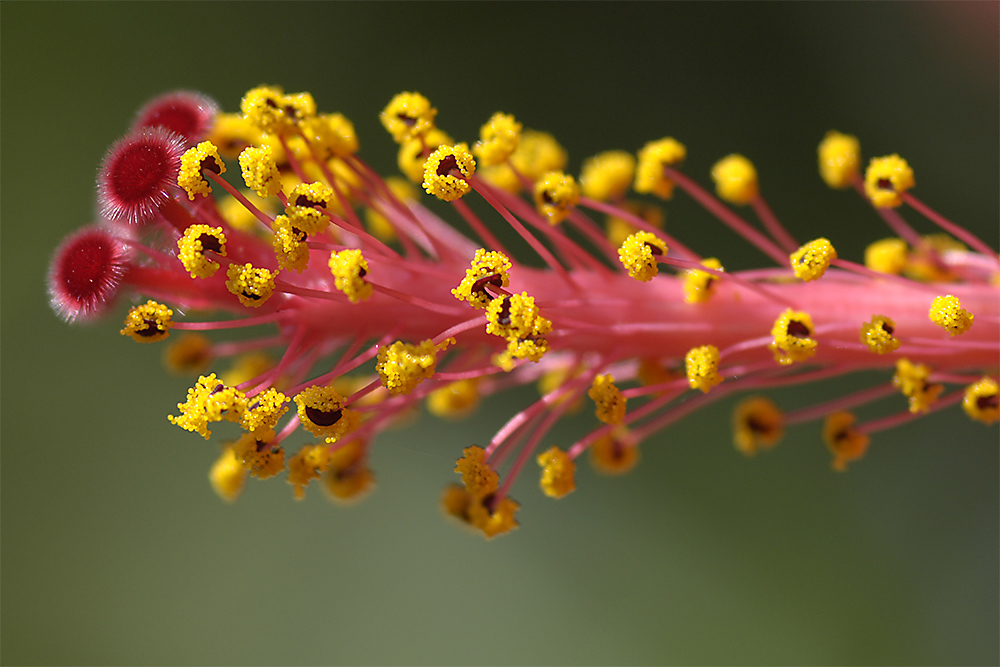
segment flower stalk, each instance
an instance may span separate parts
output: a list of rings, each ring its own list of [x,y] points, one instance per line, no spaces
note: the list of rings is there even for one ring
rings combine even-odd
[[[748,398],[734,415],[734,444],[747,455],[775,446],[787,424],[821,420],[835,470],[863,457],[872,433],[960,401],[971,418],[989,424],[998,420],[996,380],[1000,357],[1000,262],[994,249],[913,197],[913,172],[899,156],[874,159],[862,178],[858,140],[831,132],[819,147],[821,176],[834,188],[855,187],[902,239],[873,244],[862,264],[840,258],[825,237],[799,246],[761,196],[754,167],[744,156],[727,156],[712,171],[718,198],[680,170],[687,149],[671,137],[650,143],[635,156],[616,150],[589,160],[579,181],[565,172],[566,154],[551,136],[523,129],[510,115],[495,114],[471,150],[435,127],[436,111],[419,93],[400,93],[382,112],[382,122],[400,145],[400,167],[410,180],[382,177],[360,160],[353,126],[342,115],[319,113],[310,95],[265,86],[246,93],[239,114],[224,114],[206,97],[186,92],[163,96],[142,111],[131,132],[113,145],[98,177],[102,220],[67,239],[55,254],[48,282],[53,308],[68,321],[94,319],[111,309],[119,293],[137,300],[121,332],[140,342],[167,341],[171,369],[202,375],[170,421],[208,438],[208,424],[228,421],[239,440],[224,445],[222,457],[211,469],[212,488],[229,501],[239,494],[246,476],[269,477],[286,468],[297,499],[315,478],[338,500],[361,497],[374,481],[366,463],[377,434],[425,401],[432,412],[448,417],[468,414],[485,395],[537,381],[543,395],[509,420],[484,448],[466,447],[456,466],[464,481],[445,490],[446,511],[491,538],[517,526],[510,486],[533,457],[541,467],[541,488],[559,498],[574,490],[574,460],[588,450],[598,470],[619,473],[634,465],[639,445],[677,420],[726,395],[882,369],[887,383],[785,415],[765,398]],[[728,273],[719,258],[703,258],[661,230],[650,206],[625,199],[630,183],[635,191],[667,201],[678,187],[778,266]],[[588,397],[595,407],[592,432],[563,448],[545,446],[552,426]],[[430,196],[449,201],[476,237],[464,236],[417,201],[417,184]],[[906,397],[910,409],[859,425],[847,409]],[[897,211],[904,204],[951,234],[922,236]],[[536,257],[514,258],[499,240],[506,225],[527,242]],[[303,430],[316,439],[286,461],[282,444]],[[224,337],[231,328],[262,329],[257,338],[237,343]],[[228,179],[225,161],[238,158],[246,189]],[[764,229],[757,229],[730,207],[752,206]],[[494,213],[477,216],[462,198],[480,197]],[[230,369],[204,376],[208,364],[232,359]],[[585,211],[610,216],[606,233]]]

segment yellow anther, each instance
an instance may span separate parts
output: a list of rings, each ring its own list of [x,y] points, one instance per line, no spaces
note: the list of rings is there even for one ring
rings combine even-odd
[[[638,217],[650,225],[659,229],[663,229],[665,217],[662,207],[656,204],[642,201],[627,201],[624,208],[630,213]],[[619,248],[629,236],[640,230],[630,222],[617,216],[607,216],[605,223],[605,235],[611,245]]]
[[[553,225],[562,222],[569,214],[579,201],[580,193],[579,187],[572,176],[558,171],[546,172],[534,185],[534,196],[536,205],[540,213]]]
[[[120,331],[121,335],[128,335],[138,342],[145,343],[157,342],[169,337],[169,331],[173,325],[172,317],[173,312],[170,308],[150,299],[144,304],[132,307],[125,319],[125,327]]]
[[[931,405],[938,399],[944,388],[941,384],[927,382],[932,370],[928,366],[921,364],[913,364],[906,358],[898,360],[893,380],[894,384],[908,400],[910,413],[919,413],[928,411]]]
[[[373,287],[364,279],[368,272],[368,265],[359,249],[348,249],[331,253],[328,264],[331,272],[335,279],[336,289],[348,296],[352,303],[357,303],[368,299],[372,295]]]
[[[510,157],[510,162],[517,171],[531,181],[537,181],[545,172],[563,170],[567,162],[567,154],[565,150],[551,134],[532,130],[525,130],[522,134],[518,148]]]
[[[272,387],[263,392],[247,399],[245,411],[241,414],[240,426],[247,431],[253,433],[266,431],[275,427],[279,419],[287,412],[289,398]]]
[[[402,173],[411,181],[415,183],[422,183],[424,176],[424,171],[427,155],[434,150],[444,145],[454,145],[454,140],[446,133],[436,128],[429,131],[424,137],[407,140],[400,145],[397,157],[397,163]]]
[[[199,374],[205,370],[213,359],[212,344],[209,338],[201,334],[188,332],[183,334],[173,343],[168,346],[164,354],[164,363],[170,371],[176,374]]]
[[[284,215],[277,215],[272,224],[274,235],[272,239],[272,246],[281,269],[292,270],[302,273],[307,267],[309,259],[309,251],[305,243],[307,236],[305,232],[293,226],[289,217]]]
[[[436,366],[438,350],[447,346],[447,342],[440,348],[429,339],[416,345],[398,341],[379,349],[376,368],[383,386],[392,394],[409,394],[423,381],[433,376]]]
[[[471,525],[481,531],[486,538],[492,538],[518,527],[518,524],[514,516],[519,507],[518,503],[509,497],[505,497],[495,503],[488,499],[480,499],[472,498],[464,514]]]
[[[902,193],[915,186],[914,173],[905,160],[895,154],[890,156],[878,158],[873,158],[870,162],[865,175],[865,191],[874,206],[878,208],[895,208],[902,204]]]
[[[618,254],[621,262],[632,278],[645,282],[652,280],[658,273],[658,266],[657,257],[666,255],[668,251],[666,244],[652,233],[641,231],[628,237],[618,250]]]
[[[685,271],[683,286],[686,303],[702,303],[708,301],[713,293],[712,287],[718,277],[708,272],[695,269]],[[723,271],[724,269],[717,258],[706,258],[700,263],[707,268]]]
[[[485,450],[477,446],[473,446],[463,449],[463,457],[457,460],[454,471],[462,476],[465,491],[475,497],[482,498],[494,493],[498,489],[499,475],[486,461]]]
[[[969,417],[988,425],[1000,420],[1000,404],[998,382],[990,377],[984,377],[979,381],[966,388],[963,401],[963,408]]]
[[[858,178],[860,165],[860,145],[856,137],[839,133],[835,131],[829,131],[818,147],[819,170],[822,177],[829,187],[840,189],[848,187]]]
[[[594,441],[590,446],[590,461],[595,470],[601,473],[611,475],[618,475],[626,473],[634,467],[638,461],[639,455],[638,447],[624,427],[620,427]]]
[[[814,337],[815,333],[811,318],[807,313],[793,310],[789,308],[780,315],[775,322],[771,332],[774,341],[769,346],[773,353],[776,361],[783,365],[806,360],[815,354],[818,343]]]
[[[865,266],[872,270],[884,273],[896,275],[900,274],[907,265],[909,253],[907,243],[899,238],[887,238],[874,242],[866,247],[864,258]]]
[[[451,419],[461,419],[475,411],[480,401],[480,396],[477,379],[466,379],[453,382],[432,392],[427,399],[427,410],[436,416]]]
[[[213,276],[219,267],[218,263],[208,258],[205,254],[208,250],[222,256],[226,256],[226,238],[221,227],[212,227],[202,224],[195,224],[188,227],[177,243],[179,251],[178,256],[184,267],[190,274],[192,278],[207,278]]]
[[[550,330],[551,322],[543,318],[538,318],[534,336],[527,338],[514,338],[508,339],[508,346],[504,352],[495,356],[493,360],[495,365],[508,372],[513,369],[516,361],[522,359],[538,363],[549,349],[548,341],[542,336]]]
[[[649,142],[639,151],[634,189],[639,193],[651,193],[665,199],[671,199],[675,183],[664,175],[664,168],[676,165],[682,162],[686,156],[686,148],[676,140],[668,137],[657,141]]]
[[[736,408],[733,415],[734,445],[739,451],[748,456],[756,455],[759,450],[773,448],[784,435],[784,415],[770,399],[763,397],[754,397],[743,401]]]
[[[214,123],[206,138],[217,147],[220,154],[229,157],[235,157],[246,147],[259,144],[263,136],[259,128],[243,116],[239,114],[220,113],[215,116]]]
[[[300,125],[302,131],[322,160],[328,160],[334,157],[344,158],[355,153],[359,150],[359,142],[353,125],[350,120],[341,114],[321,114],[303,121]]]
[[[848,412],[842,411],[831,414],[826,418],[823,431],[824,439],[834,458],[832,465],[833,469],[840,472],[846,471],[848,463],[862,458],[866,452],[870,442],[870,437],[865,433],[857,431],[854,426],[856,420],[854,415]]]
[[[380,118],[383,125],[397,143],[418,138],[434,128],[434,121],[437,111],[427,98],[415,92],[405,92],[395,95],[381,113]]]
[[[551,329],[551,322],[539,316],[539,310],[534,301],[533,297],[528,296],[525,291],[519,295],[515,294],[494,299],[487,308],[487,321],[486,332],[507,339],[525,338],[538,334],[548,333]]]
[[[486,291],[486,284],[505,289],[509,284],[509,271],[511,267],[510,261],[503,253],[496,251],[488,251],[481,248],[476,250],[470,269],[466,269],[466,274],[458,287],[452,290],[452,294],[459,300],[468,302],[477,309],[484,309],[493,301],[493,296]]]
[[[375,480],[374,475],[366,464],[366,449],[362,440],[354,439],[342,446],[338,446],[334,451],[330,452],[330,463],[329,468],[323,478],[324,489],[333,500],[340,502],[354,502],[359,500],[373,488]]]
[[[621,199],[630,187],[635,175],[636,159],[632,154],[624,151],[615,150],[601,153],[586,160],[583,165],[580,180],[580,189],[586,197],[602,201]]]
[[[232,264],[228,266],[226,288],[235,295],[244,306],[258,308],[272,296],[274,288],[274,273],[265,268],[254,268],[250,263],[245,264]]]
[[[189,149],[183,154],[178,174],[178,185],[185,190],[190,200],[194,200],[197,195],[206,196],[213,191],[208,182],[204,177],[202,171],[206,169],[220,175],[226,171],[225,165],[215,145],[209,141],[205,141]]]
[[[826,238],[819,238],[803,245],[790,255],[791,266],[796,276],[800,279],[807,282],[822,277],[833,261],[837,259],[837,254],[831,243]]]
[[[974,318],[973,314],[961,307],[959,299],[951,295],[935,297],[929,311],[929,318],[935,324],[941,327],[952,336],[963,334],[972,327]]]
[[[475,172],[475,161],[466,144],[461,143],[451,146],[439,146],[427,159],[424,166],[423,188],[427,193],[432,194],[445,201],[452,201],[460,198],[470,191],[471,187],[467,179]]]
[[[186,402],[177,404],[180,414],[179,418],[172,415],[167,417],[170,422],[186,430],[198,433],[208,440],[211,434],[207,427],[207,423],[225,420],[239,422],[245,409],[246,399],[243,393],[222,383],[214,373],[207,376],[201,376],[195,386],[188,390]]]
[[[496,112],[480,129],[480,139],[473,147],[473,151],[482,165],[487,166],[497,165],[505,162],[519,146],[522,128],[521,123],[517,122],[513,115]]]
[[[303,500],[305,493],[305,488],[312,480],[317,479],[328,470],[331,464],[331,458],[329,449],[324,443],[314,445],[308,445],[304,447],[287,461],[288,471],[288,481],[294,488],[294,495],[297,500]]]
[[[610,425],[621,424],[627,409],[627,400],[615,384],[613,376],[609,374],[595,376],[587,395],[596,403],[595,414],[600,421]]]
[[[310,183],[301,183],[293,187],[289,194],[288,199],[289,205],[295,207],[316,207],[327,208],[334,199],[335,194],[332,188],[323,182],[318,181]]]
[[[563,497],[575,489],[575,464],[565,451],[554,446],[537,456],[537,464],[543,468],[540,484],[543,491],[547,496],[558,498]]]
[[[689,384],[692,389],[699,389],[706,394],[716,385],[724,381],[724,377],[718,373],[718,369],[721,357],[718,348],[712,345],[706,345],[690,349],[685,357],[685,369]]]
[[[209,472],[209,480],[214,492],[222,499],[228,502],[234,502],[240,495],[245,485],[247,470],[236,456],[232,444],[224,446],[219,458],[212,465]]]
[[[267,145],[262,147],[248,147],[238,156],[244,181],[248,188],[255,191],[259,197],[276,196],[281,190],[281,176],[271,150]]]
[[[240,106],[243,116],[251,123],[261,131],[274,134],[290,129],[290,120],[286,115],[283,105],[283,90],[279,87],[262,86],[249,90],[242,99]]]
[[[860,333],[860,340],[872,351],[878,354],[884,354],[893,352],[900,347],[900,341],[894,337],[895,323],[892,319],[881,315],[873,315],[872,320],[863,324]]]
[[[716,194],[722,199],[732,204],[743,205],[753,202],[759,195],[758,177],[754,165],[744,156],[737,154],[732,154],[719,161],[712,167],[711,176],[716,185]]]
[[[289,122],[296,123],[312,118],[316,115],[317,109],[314,99],[310,93],[306,92],[283,95],[280,101],[285,115]]]
[[[267,479],[276,475],[285,468],[285,456],[283,448],[277,445],[270,445],[275,436],[273,429],[265,432],[253,433],[247,433],[240,437],[233,447],[234,455],[253,477],[260,479]]]
[[[309,206],[295,206],[291,205],[287,207],[285,212],[292,228],[299,230],[307,236],[312,236],[317,235],[326,229],[330,221],[326,214],[316,208]]]
[[[304,428],[317,438],[323,438],[329,443],[336,442],[339,438],[355,429],[360,423],[360,416],[357,412],[344,407],[345,399],[333,387],[323,386],[311,386],[294,397],[300,421]]]

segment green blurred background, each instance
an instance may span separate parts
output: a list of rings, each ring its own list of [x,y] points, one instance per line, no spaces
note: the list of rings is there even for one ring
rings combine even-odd
[[[144,100],[172,88],[200,89],[234,111],[244,90],[263,82],[312,92],[323,110],[345,112],[357,124],[364,159],[393,174],[395,147],[377,123],[377,112],[399,90],[420,90],[438,105],[440,125],[459,139],[474,140],[479,125],[495,110],[511,111],[528,126],[554,132],[570,152],[570,170],[600,149],[629,149],[670,133],[688,146],[686,171],[705,183],[712,162],[732,151],[754,159],[771,205],[801,239],[827,234],[846,258],[858,260],[865,244],[888,233],[855,195],[826,190],[815,170],[815,145],[831,127],[858,135],[866,156],[899,151],[916,169],[919,197],[998,245],[998,4],[760,4],[2,3],[2,22],[2,584],[0,646],[3,664],[319,664],[323,663],[778,664],[998,664],[998,430],[970,422],[955,408],[876,437],[869,455],[846,475],[833,474],[815,425],[793,428],[775,452],[746,461],[730,445],[727,400],[645,443],[641,465],[626,478],[602,478],[582,467],[576,492],[558,503],[542,496],[531,473],[515,486],[522,528],[489,543],[449,522],[438,511],[438,497],[463,446],[484,441],[531,393],[492,400],[467,424],[444,424],[425,417],[418,427],[386,434],[375,447],[376,492],[358,507],[333,507],[315,487],[297,504],[285,482],[250,483],[239,503],[227,507],[214,496],[205,480],[215,449],[164,419],[190,382],[162,371],[159,351],[118,336],[119,314],[96,326],[66,326],[47,307],[43,281],[49,256],[64,234],[92,220],[96,165]],[[760,260],[682,196],[668,205],[668,229],[696,249],[746,267]],[[788,406],[807,404],[883,375],[778,396]],[[546,439],[566,445],[592,423],[580,415]]]

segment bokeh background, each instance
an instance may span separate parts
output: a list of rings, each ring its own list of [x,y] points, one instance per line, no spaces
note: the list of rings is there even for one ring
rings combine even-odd
[[[205,480],[216,449],[164,419],[191,381],[166,374],[155,350],[118,336],[118,315],[94,326],[66,326],[49,311],[43,283],[49,255],[63,236],[94,217],[94,173],[107,146],[126,130],[136,107],[173,87],[201,90],[234,111],[244,90],[264,82],[312,92],[323,110],[344,112],[356,122],[364,159],[393,174],[395,150],[376,115],[395,92],[418,89],[436,102],[441,127],[467,141],[496,109],[515,113],[527,126],[554,132],[569,150],[571,171],[591,154],[673,134],[688,145],[686,171],[707,184],[710,164],[732,151],[754,159],[770,204],[800,238],[828,235],[844,257],[859,260],[865,244],[888,233],[856,195],[826,190],[815,171],[815,146],[829,128],[857,134],[866,156],[900,152],[916,168],[918,196],[998,245],[998,7],[997,3],[789,4],[24,3],[2,3],[2,66],[2,583],[0,643],[3,664],[998,664],[998,434],[952,409],[877,436],[867,458],[845,475],[833,474],[816,425],[793,428],[776,451],[747,461],[733,450],[727,425],[731,400],[695,415],[644,444],[641,466],[624,478],[601,478],[582,466],[576,493],[559,502],[544,498],[530,473],[515,486],[522,528],[488,543],[440,514],[437,499],[463,446],[484,441],[532,392],[494,399],[466,424],[424,421],[380,439],[373,460],[380,486],[364,503],[347,509],[331,505],[315,487],[297,504],[284,481],[251,482],[237,505],[223,505]],[[680,196],[668,205],[668,229],[697,250],[726,258],[727,266],[750,266],[760,258]],[[787,407],[809,403],[886,376],[879,374],[777,396]],[[584,414],[560,427],[549,440],[566,445],[592,424]]]

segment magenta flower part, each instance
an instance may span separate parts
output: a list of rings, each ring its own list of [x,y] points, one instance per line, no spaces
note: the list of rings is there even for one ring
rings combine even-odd
[[[105,217],[131,224],[128,238],[94,226],[70,236],[56,252],[48,282],[53,308],[68,320],[89,318],[108,309],[119,291],[135,298],[121,334],[167,347],[168,365],[192,373],[192,388],[168,418],[179,427],[208,439],[216,429],[235,438],[209,472],[214,489],[227,501],[239,495],[247,477],[268,478],[284,472],[298,499],[314,479],[337,501],[359,498],[373,486],[368,454],[379,433],[423,404],[434,414],[454,419],[472,413],[486,396],[520,385],[537,385],[541,394],[493,434],[470,431],[454,469],[462,481],[444,488],[444,511],[490,538],[518,526],[510,486],[534,459],[544,494],[559,498],[573,491],[576,460],[585,453],[601,472],[623,473],[636,463],[641,445],[699,408],[736,392],[744,396],[733,417],[735,449],[749,456],[776,446],[787,426],[814,421],[837,472],[858,464],[883,430],[959,403],[974,422],[998,421],[997,371],[1000,361],[1000,262],[995,249],[914,197],[912,177],[875,179],[867,192],[856,138],[830,132],[819,147],[820,173],[831,187],[856,189],[861,213],[890,225],[859,261],[837,255],[835,230],[817,230],[817,238],[795,240],[763,198],[750,160],[733,155],[712,172],[721,200],[681,170],[686,148],[672,137],[649,143],[635,158],[621,150],[588,163],[582,189],[565,172],[565,153],[554,138],[508,121],[501,136],[488,123],[479,142],[456,143],[434,127],[435,108],[416,92],[395,96],[380,117],[400,143],[399,165],[406,177],[381,177],[360,158],[353,126],[342,115],[319,112],[311,95],[262,86],[250,91],[224,125],[208,98],[188,92],[166,94],[143,108],[133,132],[113,145],[102,167],[97,194]],[[704,257],[661,229],[657,201],[688,195],[772,262],[761,269],[726,271],[726,257]],[[761,394],[774,387],[801,385],[871,370],[883,379],[870,388],[787,413]],[[590,433],[557,448],[546,442],[553,426],[582,402]],[[435,198],[449,202],[471,238],[420,202]],[[249,143],[236,168],[226,169],[219,148]],[[886,416],[859,422],[851,410],[879,402]],[[911,169],[898,156],[872,161],[875,169]],[[531,251],[516,257],[504,244],[518,235]],[[477,172],[474,154],[505,158]],[[746,219],[733,204],[751,209],[757,220]],[[629,185],[646,199],[626,200]],[[286,456],[290,442],[310,439]],[[477,214],[465,199],[486,203]]]

